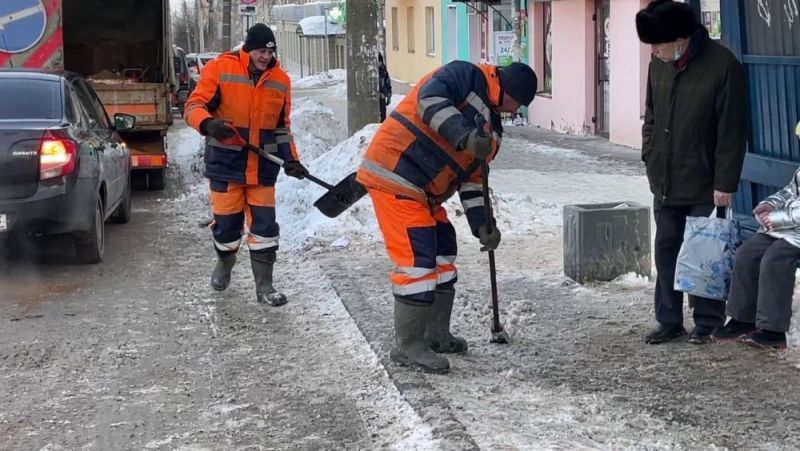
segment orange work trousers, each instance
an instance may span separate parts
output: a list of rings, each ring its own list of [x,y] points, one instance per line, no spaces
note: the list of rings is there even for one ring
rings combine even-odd
[[[249,249],[255,252],[276,250],[278,246],[279,230],[275,214],[275,186],[247,185],[221,181],[210,180],[210,198],[214,220],[212,231],[215,247],[219,254],[223,254],[238,251],[244,231],[244,225],[246,220],[248,232],[247,243]]]
[[[439,205],[432,211],[420,202],[375,189],[367,189],[372,200],[378,223],[383,234],[388,255],[395,265],[390,277],[394,295],[405,300],[428,303],[433,302],[437,286],[456,283],[457,277],[455,262],[457,254],[457,243],[455,229],[448,219],[446,210]]]

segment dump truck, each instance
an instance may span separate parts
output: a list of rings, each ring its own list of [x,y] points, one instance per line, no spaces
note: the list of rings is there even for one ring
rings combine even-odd
[[[121,133],[131,152],[132,182],[135,188],[163,189],[165,184],[165,169],[168,163],[166,134],[173,120],[172,112],[173,94],[176,88],[170,26],[169,0],[8,0],[1,0],[0,5],[0,68],[40,68],[44,70],[64,70],[77,73],[88,79],[111,117],[116,113],[127,113],[136,117],[135,129]]]

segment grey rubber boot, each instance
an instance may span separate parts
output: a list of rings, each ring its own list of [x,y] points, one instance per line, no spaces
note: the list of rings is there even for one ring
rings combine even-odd
[[[391,361],[401,365],[407,365],[424,372],[443,374],[448,372],[450,367],[448,359],[433,352],[424,340],[425,331],[431,314],[431,306],[426,304],[411,304],[406,301],[395,297],[396,301],[394,305],[394,345],[390,353]]]
[[[231,273],[237,259],[236,251],[228,252],[218,252],[218,260],[211,276],[211,285],[214,290],[219,291],[223,291],[227,289],[231,280]]]
[[[273,270],[276,259],[276,251],[258,252],[251,251],[251,263],[256,285],[257,301],[260,303],[265,303],[274,306],[280,306],[287,303],[287,297],[273,288]]]
[[[468,345],[465,339],[455,336],[450,333],[450,323],[455,294],[455,290],[452,287],[444,289],[436,289],[435,298],[432,308],[432,312],[427,327],[425,335],[425,340],[428,345],[434,352],[441,353],[462,353],[468,351]]]

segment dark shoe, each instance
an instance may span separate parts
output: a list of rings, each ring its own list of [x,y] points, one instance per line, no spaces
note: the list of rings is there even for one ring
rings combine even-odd
[[[468,345],[465,339],[452,335],[450,331],[450,322],[455,294],[453,287],[448,289],[437,289],[435,293],[435,299],[431,309],[430,322],[429,320],[425,334],[425,341],[435,353],[465,353],[468,349]]]
[[[786,335],[782,332],[774,332],[763,329],[759,329],[755,331],[741,336],[740,335],[739,340],[744,343],[752,347],[768,351],[783,351],[787,349]]]
[[[647,334],[645,338],[645,343],[652,344],[659,344],[668,342],[687,334],[687,332],[683,326],[669,326],[659,325]]]
[[[236,253],[232,251],[232,253],[225,255],[220,254],[218,260],[211,277],[211,285],[214,290],[219,291],[223,291],[227,289],[230,283],[232,270],[236,261]]]
[[[287,303],[287,297],[273,288],[273,270],[276,259],[276,251],[258,252],[250,252],[252,269],[256,285],[257,301],[263,303],[273,306],[281,306]]]
[[[448,372],[450,367],[448,359],[433,352],[424,339],[425,331],[430,320],[431,310],[431,305],[423,304],[410,304],[396,298],[394,306],[394,345],[390,352],[390,359],[397,364],[411,367],[428,373],[443,374]]]
[[[741,322],[734,319],[730,319],[727,324],[714,330],[711,335],[712,340],[719,342],[734,340],[740,336],[746,334],[753,332],[756,328],[754,323]]]
[[[688,343],[695,344],[703,344],[711,342],[711,335],[714,330],[714,328],[710,326],[695,326],[690,334],[688,339]]]

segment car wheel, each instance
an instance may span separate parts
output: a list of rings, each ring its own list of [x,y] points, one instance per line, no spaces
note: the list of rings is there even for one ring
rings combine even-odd
[[[160,169],[158,170],[154,170],[149,172],[148,177],[148,185],[150,190],[163,190],[165,187],[165,169]]]
[[[132,191],[131,181],[130,176],[124,192],[122,201],[113,215],[112,218],[115,223],[121,224],[125,224],[129,222],[131,218],[132,204],[132,198],[131,189]]]
[[[104,225],[103,204],[101,199],[98,199],[94,214],[91,227],[88,231],[75,233],[74,244],[78,259],[81,263],[88,264],[93,264],[101,262],[103,258],[105,241],[104,230]]]

